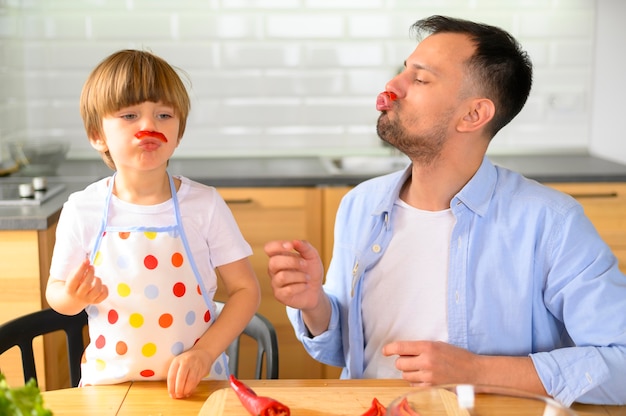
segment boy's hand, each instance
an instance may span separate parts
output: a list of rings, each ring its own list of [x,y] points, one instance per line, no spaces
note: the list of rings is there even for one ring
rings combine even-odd
[[[85,304],[98,304],[108,297],[108,290],[107,286],[103,284],[101,279],[94,274],[94,267],[90,264],[89,259],[85,259],[81,265],[77,269],[73,275],[69,276],[65,283],[65,290],[68,296],[75,300]]]

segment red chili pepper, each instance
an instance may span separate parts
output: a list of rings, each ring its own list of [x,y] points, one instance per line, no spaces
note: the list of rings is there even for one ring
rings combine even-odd
[[[283,404],[269,397],[258,396],[252,389],[231,374],[229,379],[231,388],[232,387],[243,406],[251,415],[258,416],[290,416],[290,409]]]
[[[372,401],[371,407],[364,413],[360,416],[385,416],[386,413],[386,409],[380,402],[376,397]]]

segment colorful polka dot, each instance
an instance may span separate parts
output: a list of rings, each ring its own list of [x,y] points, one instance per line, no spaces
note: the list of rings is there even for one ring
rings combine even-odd
[[[162,314],[159,318],[159,326],[163,328],[167,328],[171,326],[173,322],[173,316],[168,313],[164,313],[166,314]]]
[[[95,344],[96,348],[100,349],[104,348],[104,347],[106,343],[105,337],[103,335],[99,335],[101,336],[98,336],[95,342]]]
[[[145,369],[147,370],[142,370],[140,373],[141,376],[144,377],[148,378],[154,376],[155,372],[153,370]]]
[[[144,259],[144,265],[147,269],[151,270],[155,269],[158,265],[158,260],[152,255],[147,255]]]
[[[210,310],[207,310],[204,315],[204,322],[210,322],[211,318],[211,315]]]
[[[130,325],[135,328],[138,328],[142,326],[144,322],[144,319],[142,315],[138,313],[134,313],[130,315],[129,320]]]
[[[190,311],[186,314],[185,318],[185,322],[189,325],[193,325],[196,320],[196,315],[194,311]]]
[[[152,284],[147,286],[146,286],[144,290],[144,295],[149,299],[155,299],[157,298],[159,294],[159,290],[157,286]]]
[[[126,343],[122,341],[120,341],[116,344],[116,348],[115,349],[117,354],[120,355],[124,355],[127,353],[128,349],[128,347]]]
[[[122,297],[126,297],[130,295],[131,291],[131,289],[129,285],[125,283],[120,283],[119,285],[118,283],[117,289],[118,295]]]
[[[202,295],[202,291],[201,290],[200,285],[196,285],[196,290],[199,295]]]
[[[154,240],[156,238],[157,234],[157,232],[151,231],[147,231],[145,232],[144,233],[145,237],[151,240]]]
[[[124,255],[121,255],[117,257],[116,263],[118,268],[123,270],[124,269],[128,269],[129,265],[130,262],[128,257]]]
[[[155,344],[153,343],[146,343],[142,348],[142,355],[146,357],[152,357],[157,352],[157,348]]]
[[[171,262],[174,267],[181,267],[183,263],[183,256],[180,252],[176,252],[172,254],[171,258]]]
[[[119,316],[116,310],[110,310],[108,313],[108,318],[107,316],[108,321],[110,324],[114,324],[118,321],[119,317]]]
[[[96,370],[98,371],[102,371],[105,369],[106,365],[105,361],[101,359],[96,359],[95,364]]]
[[[186,289],[185,285],[181,282],[178,282],[174,284],[173,289],[173,294],[177,297],[181,297],[185,295]]]
[[[180,354],[184,351],[184,344],[181,342],[177,342],[173,344],[171,348],[171,353],[175,356],[179,355]]]
[[[118,235],[120,239],[125,240],[129,238],[130,234],[130,232],[119,232]]]

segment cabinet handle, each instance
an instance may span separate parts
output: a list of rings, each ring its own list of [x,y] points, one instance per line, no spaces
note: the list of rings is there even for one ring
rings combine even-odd
[[[250,204],[254,202],[255,201],[251,198],[244,198],[242,199],[228,199],[224,201],[228,204]]]
[[[614,198],[618,197],[618,193],[616,192],[608,192],[604,193],[570,193],[569,195],[575,198],[575,199],[594,198]]]

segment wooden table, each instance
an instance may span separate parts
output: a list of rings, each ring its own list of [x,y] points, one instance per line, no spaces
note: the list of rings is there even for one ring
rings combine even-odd
[[[229,386],[226,381],[203,381],[193,395],[189,399],[176,400],[169,397],[165,382],[132,382],[109,386],[93,386],[42,392],[46,407],[52,410],[55,416],[72,415],[106,416],[110,415],[125,416],[169,416],[196,416],[212,393]],[[279,380],[244,380],[252,389],[313,387],[318,388],[328,388],[328,394],[332,394],[340,387],[348,388],[375,387],[408,387],[406,383],[400,380],[338,380],[324,379],[316,380],[308,379],[304,380],[283,379]],[[581,416],[626,416],[626,406],[596,406],[576,404],[572,408]]]

